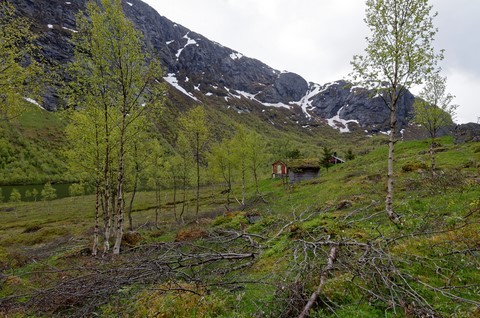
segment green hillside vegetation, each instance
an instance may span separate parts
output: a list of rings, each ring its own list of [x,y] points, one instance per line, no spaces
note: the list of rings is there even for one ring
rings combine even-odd
[[[480,314],[478,301],[480,222],[479,180],[480,145],[476,143],[455,145],[450,138],[442,138],[437,149],[437,173],[433,180],[429,172],[429,141],[398,142],[397,147],[396,212],[402,216],[402,224],[397,226],[390,222],[384,211],[386,145],[372,141],[356,159],[322,170],[322,177],[285,188],[279,179],[262,178],[260,184],[261,200],[256,196],[254,187],[250,182],[247,194],[248,202],[243,210],[225,211],[221,185],[202,186],[199,219],[194,216],[195,201],[190,200],[185,224],[174,222],[172,190],[162,190],[159,225],[155,226],[155,193],[139,192],[133,211],[134,231],[126,233],[121,256],[92,258],[90,254],[94,201],[90,195],[50,201],[1,205],[0,264],[2,270],[0,300],[2,311],[8,316],[89,316],[95,313],[104,317],[144,317],[149,316],[176,317],[293,317],[298,315],[312,294],[324,281],[311,313],[311,317],[418,317],[430,313],[446,317],[476,317]],[[325,270],[332,247],[337,249],[332,269]]]
[[[47,112],[32,104],[25,102],[24,112],[14,121],[10,123],[1,122],[0,149],[0,185],[35,184],[43,184],[47,182],[60,183],[69,183],[78,181],[78,177],[70,174],[65,159],[64,151],[67,145],[64,131],[68,121],[68,116],[63,112]],[[275,158],[283,158],[289,151],[298,150],[302,156],[310,157],[314,156],[319,157],[324,145],[337,145],[337,141],[341,140],[336,150],[343,154],[364,138],[360,135],[345,135],[333,130],[325,124],[300,131],[293,122],[277,127],[263,121],[254,114],[239,114],[233,110],[226,110],[223,106],[213,104],[206,107],[208,121],[213,133],[213,141],[232,137],[235,133],[235,128],[239,125],[250,131],[252,130],[260,134],[267,141],[270,151]],[[176,136],[178,132],[178,124],[176,119],[181,112],[174,104],[168,104],[162,111],[160,116],[152,119],[153,134],[171,146],[174,146]]]
[[[8,124],[5,122],[0,122],[0,141],[1,145],[0,150],[0,185],[35,184],[43,184],[47,182],[63,183],[72,181],[73,177],[69,176],[66,165],[61,153],[62,149],[65,145],[64,130],[66,120],[61,116],[63,114],[47,112],[32,104],[25,102],[25,111],[14,121]]]

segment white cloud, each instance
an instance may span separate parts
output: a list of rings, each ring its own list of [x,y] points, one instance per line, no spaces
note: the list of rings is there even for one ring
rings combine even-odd
[[[456,96],[452,103],[459,105],[457,109],[457,115],[455,121],[459,123],[473,122],[477,122],[478,118],[480,118],[480,113],[479,100],[473,96],[477,94],[480,87],[480,76],[454,68],[446,70],[444,72],[447,77],[447,91]]]

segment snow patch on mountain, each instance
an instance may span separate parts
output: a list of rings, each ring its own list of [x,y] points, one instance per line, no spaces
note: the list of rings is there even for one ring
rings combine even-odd
[[[73,33],[78,33],[78,31],[76,30],[65,27],[62,27],[63,29],[69,31]]]
[[[187,39],[187,42],[184,47],[178,50],[176,54],[177,60],[182,52],[187,46],[192,45],[197,45],[198,47],[198,43],[195,40],[190,38],[188,35],[191,32],[187,32],[183,37],[185,39]]]
[[[174,73],[170,73],[165,77],[163,77],[163,79],[175,88],[184,94],[193,99],[196,101],[199,101],[196,97],[187,91],[182,87],[179,85],[178,80],[175,75]]]
[[[244,55],[238,52],[234,52],[230,54],[230,58],[233,60],[236,60],[242,58]]]
[[[284,103],[279,102],[277,103],[269,103],[261,102],[257,100],[259,102],[265,106],[270,107],[280,107],[287,108],[289,109],[293,107],[290,105],[288,105]]]
[[[309,92],[308,90],[307,93],[300,101],[296,102],[292,102],[292,104],[300,106],[303,112],[307,117],[307,118],[311,118],[312,116],[308,113],[308,109],[313,107],[312,103],[312,99],[318,94],[319,94],[322,88],[319,84],[314,84],[309,88]]]
[[[345,120],[340,118],[340,114],[344,107],[348,107],[348,104],[340,108],[335,116],[327,120],[328,125],[335,129],[337,129],[342,133],[350,132],[348,125],[350,123],[355,123],[359,126],[359,122],[356,120]]]
[[[45,108],[41,106],[38,102],[33,99],[26,97],[23,98],[28,102],[37,106],[43,110],[47,110]]]
[[[255,98],[256,94],[252,94],[247,92],[237,90],[236,92],[242,96],[248,99],[252,100],[256,100]]]
[[[268,103],[260,101],[261,100],[256,99],[256,95],[260,93],[260,92],[256,94],[252,94],[247,92],[236,90],[237,93],[244,97],[253,101],[255,101],[267,107],[281,107],[290,109],[292,106],[280,102],[276,103]],[[240,98],[240,96],[236,96],[229,92],[232,96],[239,98]]]

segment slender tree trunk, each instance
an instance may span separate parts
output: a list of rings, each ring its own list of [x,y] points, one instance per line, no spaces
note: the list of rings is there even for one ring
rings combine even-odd
[[[132,231],[133,231],[133,220],[132,215],[133,205],[137,190],[138,185],[137,176],[135,176],[134,186],[132,190],[132,193],[129,204],[128,213],[129,230]]]
[[[116,231],[116,237],[115,244],[112,253],[116,255],[120,253],[120,249],[123,236],[124,210],[124,189],[125,151],[126,117],[127,113],[123,112],[122,122],[122,126],[120,134],[120,142],[119,161],[117,185],[117,203],[116,214],[117,218]]]
[[[156,180],[155,183],[155,196],[156,200],[155,213],[155,226],[158,230],[159,228],[158,221],[159,217],[160,201],[160,186],[158,180]]]
[[[93,237],[92,256],[97,256],[98,252],[99,238],[99,228],[100,208],[100,187],[99,182],[97,179],[95,186],[95,194],[96,198],[95,209],[95,224]]]
[[[133,204],[136,194],[138,187],[138,179],[140,168],[137,160],[138,158],[135,158],[135,168],[134,183],[133,187],[132,194],[129,205],[128,212],[129,230],[133,232],[133,221],[132,216]],[[135,144],[134,147],[134,155],[137,157],[137,144]]]
[[[386,212],[389,218],[393,223],[398,224],[400,221],[398,215],[394,211],[393,207],[394,185],[394,146],[396,142],[396,137],[395,139],[397,117],[396,116],[396,107],[397,97],[396,86],[391,93],[391,97],[390,122],[389,147],[388,148],[388,159],[387,182],[386,209]]]
[[[231,172],[231,169],[229,165],[228,169],[228,173],[227,184],[228,188],[227,197],[227,203],[226,208],[227,206],[227,211],[230,211],[230,197],[232,190]]]
[[[176,198],[177,186],[175,177],[174,176],[173,185],[173,208],[175,220],[177,223],[178,221],[176,207]]]
[[[243,158],[242,161],[241,175],[242,191],[242,197],[241,204],[243,208],[245,205],[245,198],[246,194],[245,187],[245,162]]]
[[[186,172],[184,172],[183,181],[183,192],[182,209],[179,217],[182,223],[184,223],[184,219],[183,217],[185,210],[187,197],[186,180]]]
[[[196,136],[196,164],[197,180],[196,199],[196,219],[198,219],[199,208],[200,200],[200,166],[199,147],[200,147],[199,142],[199,134],[197,131]]]
[[[96,164],[95,179],[95,194],[96,198],[95,209],[95,224],[93,237],[92,256],[97,256],[99,247],[99,233],[100,211],[102,202],[101,201],[101,161],[100,156],[99,129],[95,121],[95,143],[96,149],[95,147],[96,153],[95,160]]]
[[[435,155],[435,148],[434,150],[435,144],[435,139],[433,136],[431,142],[430,146],[431,164],[431,176],[434,177],[435,175],[436,164]]]
[[[110,243],[111,217],[110,196],[111,192],[110,185],[110,134],[108,121],[109,119],[108,108],[105,104],[104,109],[105,131],[105,150],[104,173],[103,177],[104,179],[104,207],[103,211],[104,217],[104,244],[103,253],[104,255],[109,251],[110,247]]]
[[[260,196],[259,186],[257,173],[257,169],[255,168],[254,167],[253,171],[255,183],[256,189],[256,195],[259,196]]]

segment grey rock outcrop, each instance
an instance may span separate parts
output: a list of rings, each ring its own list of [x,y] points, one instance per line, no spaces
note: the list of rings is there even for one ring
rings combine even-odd
[[[317,117],[331,119],[335,118],[337,121],[346,122],[357,125],[370,132],[376,132],[380,130],[388,130],[390,121],[390,113],[385,103],[387,100],[378,95],[374,96],[372,92],[364,88],[359,87],[355,87],[350,83],[343,80],[327,84],[321,87],[319,92],[312,98],[311,105],[308,110]],[[412,114],[415,97],[408,91],[404,91],[399,100],[397,106],[397,129],[399,130],[407,126]]]
[[[451,130],[453,130],[454,138],[455,143],[459,144],[467,142],[480,142],[480,124],[472,123],[466,123],[468,124],[464,124],[458,125]]]
[[[283,103],[287,104],[293,101],[299,101],[305,95],[308,90],[308,85],[307,81],[300,76],[294,73],[281,73],[273,83],[256,96],[261,101],[267,103]]]

